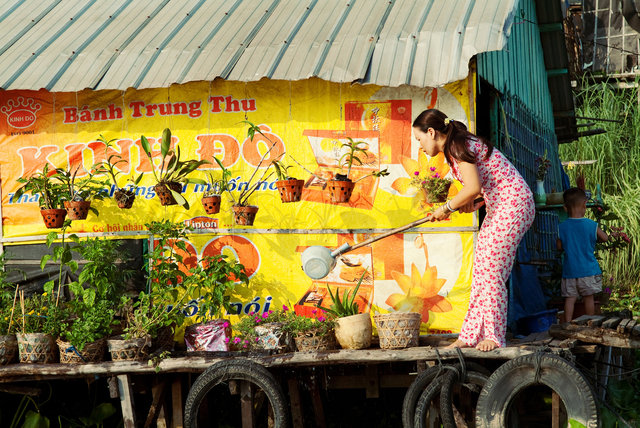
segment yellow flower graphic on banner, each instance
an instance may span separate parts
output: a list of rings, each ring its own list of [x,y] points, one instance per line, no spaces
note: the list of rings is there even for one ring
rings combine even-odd
[[[403,157],[402,162],[403,167],[409,177],[401,177],[394,180],[391,187],[401,194],[409,196],[416,195],[418,207],[423,210],[431,207],[433,205],[425,201],[425,196],[423,192],[417,192],[417,188],[410,183],[416,172],[422,173],[427,171],[431,174],[437,174],[441,177],[445,177],[450,171],[450,166],[446,163],[444,155],[442,152],[435,156],[430,158],[425,154],[423,150],[419,150],[418,161],[408,157]],[[457,194],[458,190],[455,185],[451,185],[448,196],[450,198]]]
[[[399,312],[416,312],[422,315],[421,322],[426,323],[429,319],[429,311],[436,312],[447,312],[452,310],[452,305],[446,298],[437,294],[447,280],[437,278],[437,267],[427,265],[424,274],[421,275],[416,266],[412,264],[411,276],[395,271],[390,273],[405,294],[396,293],[390,295],[385,302]]]

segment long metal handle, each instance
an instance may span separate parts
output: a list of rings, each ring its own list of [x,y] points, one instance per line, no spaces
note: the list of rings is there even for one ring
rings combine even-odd
[[[404,226],[399,227],[370,238],[357,244],[342,251],[338,254],[342,254],[370,244],[374,242],[387,237],[398,233],[412,228],[427,222],[431,220],[431,214],[429,216],[422,218]],[[474,200],[475,205],[484,202],[484,198],[478,198]]]

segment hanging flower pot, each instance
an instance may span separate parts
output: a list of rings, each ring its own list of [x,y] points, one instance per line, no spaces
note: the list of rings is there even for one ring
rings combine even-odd
[[[302,191],[304,184],[304,180],[291,179],[289,180],[282,180],[276,181],[276,187],[278,188],[280,195],[282,203],[296,202],[301,200]]]
[[[332,202],[337,203],[342,203],[349,202],[349,200],[353,191],[355,184],[354,182],[345,180],[331,180],[327,182],[327,186],[330,192]]]
[[[114,199],[115,199],[119,208],[124,209],[130,209],[134,203],[135,197],[135,192],[131,190],[121,189],[114,192]]]
[[[234,213],[234,220],[237,225],[253,225],[259,207],[255,206],[245,206],[233,205],[232,209]]]
[[[443,179],[441,187],[438,188],[437,191],[430,191],[429,189],[425,188],[422,189],[425,196],[426,202],[431,204],[438,203],[442,203],[446,202],[451,184],[451,181],[444,181]]]
[[[71,220],[83,220],[87,218],[91,203],[92,202],[83,200],[79,201],[64,201],[64,206],[67,213],[67,217]]]
[[[64,222],[67,212],[65,209],[42,209],[40,211],[43,218],[44,223],[47,228],[59,228],[63,226]]]
[[[0,335],[0,365],[5,365],[13,363],[16,359],[18,355],[18,348],[16,336],[13,333],[8,335]]]
[[[52,363],[56,362],[57,352],[57,347],[54,339],[51,335],[43,333],[25,333],[16,335],[18,344],[19,356],[20,363]]]
[[[221,197],[220,195],[213,195],[211,196],[203,197],[201,201],[206,213],[211,215],[216,214],[220,212]]]
[[[158,183],[154,188],[162,206],[177,205],[177,202],[172,194],[169,189],[171,189],[178,193],[182,193],[182,185],[177,182],[169,182],[167,183]]]

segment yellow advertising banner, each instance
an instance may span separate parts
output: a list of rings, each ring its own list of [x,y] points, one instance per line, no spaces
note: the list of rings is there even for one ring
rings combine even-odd
[[[451,173],[441,157],[427,158],[412,137],[412,120],[421,110],[435,106],[457,120],[473,123],[473,77],[439,88],[390,88],[332,83],[316,79],[295,82],[264,80],[252,83],[222,81],[198,82],[158,89],[67,93],[40,91],[0,91],[0,156],[2,188],[2,239],[5,244],[42,240],[47,231],[40,215],[38,196],[27,193],[17,199],[18,178],[61,167],[77,173],[78,178],[87,177],[95,164],[116,155],[124,161],[117,165],[117,183],[109,182],[104,185],[104,199],[91,202],[99,214],[90,213],[86,220],[73,220],[69,233],[141,238],[149,221],[166,219],[191,225],[195,230],[188,243],[193,257],[227,253],[246,266],[251,276],[251,286],[234,301],[232,314],[269,310],[292,302],[300,312],[326,299],[326,287],[352,287],[364,271],[368,272],[358,295],[363,309],[378,311],[420,311],[425,331],[458,331],[467,307],[477,218],[470,214],[453,214],[452,219],[393,236],[344,255],[327,278],[314,282],[301,271],[300,253],[309,246],[318,245],[334,248],[345,242],[354,244],[381,232],[413,222],[432,208],[410,183],[416,172],[434,171],[444,176]],[[231,173],[231,194],[235,196],[252,181],[263,178],[248,202],[259,207],[254,226],[235,226],[229,195],[223,195],[220,214],[207,215],[200,201],[208,185],[188,183],[181,190],[190,207],[160,205],[155,189],[162,134],[164,128],[172,129],[171,147],[179,149],[181,158],[208,161],[191,175],[204,180],[207,173],[220,174],[214,155]],[[355,162],[349,176],[358,182],[348,203],[333,203],[325,181],[342,172],[338,161],[345,152],[343,143],[362,140],[367,151],[362,163]],[[301,202],[282,203],[269,167],[273,159],[281,159],[291,167],[287,173],[305,181]],[[118,188],[135,189],[136,198],[131,209],[119,209],[112,197]],[[150,160],[143,151],[142,134],[146,137],[156,160]],[[258,125],[263,133],[248,137],[248,122]],[[390,174],[382,178],[369,175],[385,168]],[[130,181],[141,174],[142,179],[136,189]],[[461,183],[453,183],[450,195],[457,193]],[[95,178],[107,181],[106,174]],[[109,147],[103,141],[114,140]]]

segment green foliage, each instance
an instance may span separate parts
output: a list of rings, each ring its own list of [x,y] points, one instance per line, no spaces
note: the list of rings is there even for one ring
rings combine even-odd
[[[204,180],[195,178],[187,177],[201,166],[210,162],[203,160],[190,160],[184,161],[180,160],[180,147],[175,150],[171,149],[171,132],[169,128],[165,128],[162,136],[159,165],[156,164],[148,139],[143,134],[141,137],[141,145],[146,155],[153,166],[153,174],[158,184],[165,184],[174,182],[183,184],[190,183],[206,184]],[[189,210],[189,205],[185,198],[179,193],[167,187],[178,204]]]
[[[204,192],[203,197],[206,197],[216,195],[220,195],[224,192],[229,190],[229,183],[231,176],[231,171],[226,168],[218,158],[212,157],[219,166],[221,168],[221,172],[219,178],[216,173],[210,172],[206,173],[207,190]]]
[[[261,158],[260,162],[257,164],[247,182],[246,187],[239,191],[237,195],[232,190],[226,189],[231,198],[233,205],[242,206],[247,206],[250,196],[257,190],[261,183],[269,178],[271,174],[267,175],[270,164],[265,169],[263,173],[257,181],[253,182],[256,175],[263,162],[277,144],[277,141],[272,141],[264,134],[259,126],[245,120],[245,121],[240,122],[248,125],[247,134],[248,139],[253,140],[256,134],[259,134],[267,140],[271,144]]]
[[[56,173],[53,177],[61,183],[64,189],[62,196],[63,200],[70,201],[88,201],[92,199],[103,199],[106,192],[105,187],[109,184],[105,181],[97,180],[94,176],[96,172],[93,168],[86,176],[78,177],[78,173],[83,165],[78,165],[75,169],[67,168],[69,169],[57,168]],[[95,208],[91,210],[97,215]]]
[[[181,324],[185,317],[181,311],[184,295],[179,298],[176,292],[174,300],[166,300],[167,294],[153,292],[149,293],[141,292],[135,302],[131,304],[128,298],[123,296],[123,306],[125,314],[126,327],[122,330],[124,339],[144,338],[148,335],[152,338],[157,337],[160,330],[164,327]]]
[[[279,159],[274,159],[272,162],[278,181],[289,180],[294,180],[295,178],[289,175],[288,171],[293,165],[285,165],[281,158]]]
[[[601,408],[602,427],[624,427],[631,426],[635,427],[640,425],[640,409],[638,405],[640,398],[640,351],[634,350],[632,355],[634,366],[634,370],[627,372],[620,380],[616,377],[609,377],[607,384],[606,406]]]
[[[351,291],[345,290],[341,299],[337,289],[334,295],[329,286],[327,286],[330,296],[332,300],[332,304],[330,308],[327,308],[319,306],[318,307],[330,314],[336,317],[344,317],[359,314],[359,308],[355,300],[359,288],[366,272],[359,279],[355,288]]]
[[[431,167],[430,171],[426,175],[421,176],[419,171],[414,171],[414,176],[411,180],[410,184],[420,190],[424,191],[427,197],[427,202],[434,202],[444,196],[448,195],[449,189],[452,183],[452,180],[444,177],[441,177],[439,173],[435,171],[436,167]]]
[[[354,141],[351,137],[347,137],[349,141],[345,143],[343,143],[341,147],[346,150],[338,160],[338,165],[341,170],[347,168],[346,178],[350,178],[351,169],[354,163],[360,165],[364,164],[362,160],[358,155],[359,154],[364,157],[368,157],[368,144],[363,141]],[[377,177],[381,177],[389,175],[388,169],[383,169],[385,170],[376,171],[361,177],[355,181],[356,183],[370,176]]]
[[[617,300],[613,293],[621,298],[629,297],[640,294],[640,266],[637,262],[640,258],[640,107],[638,103],[638,88],[619,89],[605,82],[594,84],[584,81],[579,83],[576,96],[578,102],[576,116],[592,117],[610,120],[606,122],[598,122],[598,126],[606,130],[604,134],[583,137],[577,142],[559,145],[561,160],[568,161],[597,160],[593,165],[583,165],[568,171],[571,180],[574,184],[578,174],[584,174],[586,188],[593,191],[600,185],[604,200],[619,220],[611,220],[611,226],[623,227],[630,240],[629,246],[619,249],[615,253],[610,251],[602,253],[600,264],[612,290],[611,301]]]
[[[196,322],[204,322],[214,318],[223,318],[223,312],[229,310],[230,293],[235,289],[236,284],[241,283],[248,285],[249,279],[244,266],[234,260],[227,261],[227,255],[215,255],[200,260],[197,266],[190,269],[190,274],[187,278],[186,283],[187,292],[191,295],[199,297],[199,309],[196,318]]]
[[[249,350],[254,349],[256,341],[256,334],[254,330],[255,326],[273,323],[281,323],[286,324],[295,314],[284,304],[281,310],[271,310],[263,314],[251,313],[245,316],[241,317],[239,323],[233,324],[233,330],[237,333],[231,341],[231,345],[236,348],[242,350]]]
[[[107,155],[106,160],[95,164],[94,167],[96,174],[106,174],[109,178],[111,184],[115,185],[117,191],[126,191],[118,185],[117,177],[121,174],[119,170],[121,166],[125,166],[128,162],[118,153],[114,153],[108,156],[108,151],[113,147],[113,142],[118,140],[114,139],[108,140],[101,134],[97,140],[105,144],[105,155]],[[127,182],[131,182],[131,190],[127,190],[127,192],[134,192],[143,177],[143,173],[140,173],[136,178],[131,177],[127,178]],[[104,184],[109,184],[108,182]]]
[[[29,192],[33,195],[39,195],[38,201],[40,209],[59,209],[63,208],[63,198],[64,186],[59,181],[55,181],[51,178],[55,171],[49,171],[49,164],[46,163],[42,171],[34,174],[28,178],[21,177],[16,180],[24,185],[17,189],[13,198],[17,201],[25,192]]]

